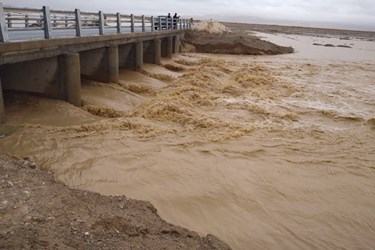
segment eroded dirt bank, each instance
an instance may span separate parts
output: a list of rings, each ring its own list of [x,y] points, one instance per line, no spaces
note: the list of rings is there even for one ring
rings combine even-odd
[[[205,33],[206,32],[187,32],[184,41],[186,50],[190,52],[210,53],[223,54],[253,55],[271,55],[291,53],[293,52],[293,48],[280,46],[273,43],[262,40],[254,36],[239,32],[221,34],[221,35]]]
[[[294,51],[292,47],[279,46],[279,45],[266,41],[254,36],[243,30],[229,29],[224,25],[214,21],[204,21],[195,23],[190,31],[186,32],[183,42],[183,50],[187,52],[213,53],[218,54],[250,55],[273,55],[291,53]]]
[[[0,249],[116,249],[229,249],[229,246],[211,235],[201,238],[198,234],[168,223],[164,221],[158,216],[157,211],[151,203],[143,201],[129,199],[124,196],[105,196],[95,193],[72,189],[59,182],[55,181],[52,174],[38,169],[34,163],[26,160],[18,160],[0,155],[0,169],[1,173],[0,184],[1,201],[0,199]]]

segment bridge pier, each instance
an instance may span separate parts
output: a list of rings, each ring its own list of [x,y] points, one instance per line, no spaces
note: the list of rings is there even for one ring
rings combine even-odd
[[[154,43],[155,42],[151,40],[149,41],[143,41],[143,59],[144,63],[154,63],[155,59]]]
[[[156,65],[160,65],[161,63],[161,40],[159,39],[154,39],[154,62]]]
[[[173,37],[168,37],[167,42],[167,58],[172,58],[173,52]]]
[[[81,105],[81,82],[80,75],[81,77],[80,68],[80,60],[79,55],[78,53],[75,53],[71,54],[67,54],[63,56],[64,62],[64,73],[66,93],[66,100],[70,103],[76,106],[80,107]]]
[[[161,43],[160,39],[153,39],[155,40],[145,41],[143,42],[144,48],[144,52],[143,50],[144,56],[144,63],[149,63],[153,64],[160,65],[161,61]]]
[[[109,82],[117,83],[119,80],[119,52],[118,47],[117,45],[113,45],[108,47],[108,78]]]
[[[108,52],[106,47],[98,49],[90,50],[80,52],[80,63],[81,73],[82,77],[88,79],[96,81],[105,82],[109,82],[108,71]]]
[[[127,44],[123,45],[120,45],[118,49],[119,53],[119,67],[121,68],[134,69],[135,47],[135,45],[133,44]]]
[[[141,70],[143,67],[143,42],[141,41],[137,41],[139,42],[136,42],[135,62],[135,69],[137,70]]]
[[[174,41],[174,53],[178,53],[180,52],[181,38],[179,35],[176,35],[174,39],[175,43]]]
[[[119,50],[117,45],[113,45],[102,48],[91,50],[84,51],[80,52],[80,61],[81,73],[84,78],[90,79],[95,81],[106,82],[118,82],[119,72]]]
[[[3,94],[2,89],[1,78],[0,80],[0,125],[5,123],[5,112],[4,105]]]

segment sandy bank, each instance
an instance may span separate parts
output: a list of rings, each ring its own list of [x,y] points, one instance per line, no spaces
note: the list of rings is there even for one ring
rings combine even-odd
[[[198,234],[168,223],[161,219],[153,205],[148,202],[129,199],[124,196],[111,197],[90,192],[72,189],[56,181],[50,173],[37,169],[35,164],[29,161],[12,159],[4,156],[0,156],[0,170],[2,174],[0,181],[1,198],[0,209],[0,249],[27,249],[31,248],[38,249],[101,249],[230,249],[227,245],[211,235],[201,238]]]

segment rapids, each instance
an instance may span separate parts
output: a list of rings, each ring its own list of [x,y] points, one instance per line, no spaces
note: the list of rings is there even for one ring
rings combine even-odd
[[[236,249],[371,249],[375,244],[375,42],[351,41],[353,49],[317,47],[312,46],[313,37],[262,35],[271,40],[295,47],[298,53],[278,56],[242,56],[195,54],[176,55],[172,60],[163,60],[163,66],[147,65],[142,72],[121,71],[121,80],[119,84],[84,81],[82,87],[83,108],[78,108],[62,101],[26,95],[8,93],[5,98],[8,123],[0,127],[0,152],[18,157],[27,157],[35,161],[45,169],[54,173],[57,179],[72,187],[101,193],[107,195],[121,195],[151,201],[165,220],[203,234],[212,233]],[[326,37],[324,42],[336,42]]]

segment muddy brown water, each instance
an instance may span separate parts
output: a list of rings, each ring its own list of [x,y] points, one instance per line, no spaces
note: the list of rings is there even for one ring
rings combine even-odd
[[[53,171],[58,179],[70,186],[109,195],[121,195],[151,201],[165,220],[203,234],[212,233],[238,249],[372,249],[375,244],[375,42],[352,41],[354,49],[313,47],[313,39],[323,39],[327,43],[341,42],[332,39],[295,36],[262,35],[268,39],[295,46],[296,54],[264,57],[192,54],[183,54],[162,62],[164,67],[146,65],[144,73],[121,71],[121,84],[106,84],[86,81],[82,87],[84,108],[77,108],[58,100],[12,94],[6,96],[7,125],[1,127],[0,152],[20,157],[29,157],[46,169]]]

